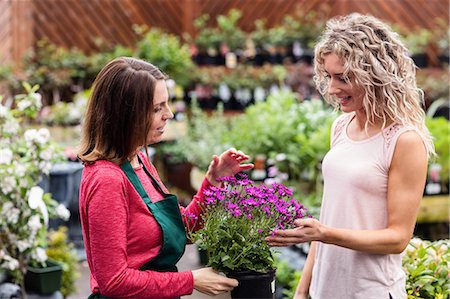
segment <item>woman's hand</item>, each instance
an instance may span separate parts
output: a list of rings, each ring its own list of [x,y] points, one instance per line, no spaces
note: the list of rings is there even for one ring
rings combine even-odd
[[[297,227],[292,229],[282,230],[277,230],[274,236],[270,236],[265,239],[270,246],[288,246],[311,241],[319,241],[323,240],[324,232],[325,227],[317,220],[312,218],[307,219],[298,219],[293,222]]]
[[[248,160],[249,156],[245,154],[241,151],[231,148],[221,154],[220,156],[214,155],[207,172],[206,177],[211,184],[218,186],[220,183],[215,180],[218,178],[228,176],[232,176],[241,171],[247,170],[252,168],[255,166],[251,163],[247,164],[240,164],[244,161]]]
[[[194,280],[194,289],[202,293],[213,296],[230,291],[238,285],[238,280],[229,278],[219,274],[211,268],[203,268],[196,270],[192,271]]]

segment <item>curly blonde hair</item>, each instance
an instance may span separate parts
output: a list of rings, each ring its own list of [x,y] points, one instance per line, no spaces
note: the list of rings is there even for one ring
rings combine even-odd
[[[364,89],[363,106],[367,117],[366,128],[377,121],[381,121],[383,130],[389,121],[404,125],[413,126],[422,137],[429,156],[434,156],[434,148],[432,138],[425,124],[425,113],[422,108],[423,98],[423,91],[416,86],[416,67],[408,54],[408,50],[402,43],[398,34],[394,32],[384,23],[375,17],[356,13],[345,16],[333,18],[327,22],[326,29],[315,48],[314,68],[315,72],[314,78],[318,91],[322,94],[326,101],[336,108],[339,108],[339,100],[328,93],[329,80],[328,75],[324,67],[324,59],[327,54],[335,53],[344,63],[344,78],[347,82],[350,74],[355,78],[355,85]]]

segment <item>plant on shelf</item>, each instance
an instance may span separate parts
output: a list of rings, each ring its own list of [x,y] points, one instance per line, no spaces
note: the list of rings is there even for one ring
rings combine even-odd
[[[188,46],[181,43],[179,37],[166,33],[159,29],[153,28],[150,30],[143,26],[135,26],[134,28],[140,38],[136,45],[135,56],[148,61],[157,66],[166,73],[179,85],[184,87],[189,86],[191,69],[194,66]]]
[[[221,40],[221,36],[219,33],[217,28],[215,27],[208,26],[209,19],[209,15],[205,14],[194,20],[194,27],[198,30],[197,35],[193,38],[188,38],[193,40],[193,42],[197,47],[200,54],[204,54],[208,53],[212,56],[214,56],[210,54],[215,54],[217,55]]]
[[[442,18],[436,18],[431,35],[431,40],[437,48],[440,62],[444,65],[449,64],[449,56],[450,52],[449,41],[450,31],[448,19],[446,20]]]
[[[67,219],[70,214],[66,208],[52,199],[49,193],[44,194],[44,190],[38,185],[44,175],[48,175],[51,168],[52,163],[63,159],[62,150],[50,140],[50,132],[46,129],[25,129],[24,125],[32,121],[36,116],[41,106],[41,96],[37,93],[38,87],[23,82],[23,86],[27,93],[15,96],[15,108],[13,109],[0,105],[0,178],[0,245],[0,268],[8,272],[14,282],[23,286],[24,276],[27,271],[27,266],[40,267],[46,267],[47,256],[45,250],[47,243],[47,225],[50,218],[59,217]]]
[[[408,295],[408,299],[440,299],[449,298],[450,292],[450,240],[440,240],[432,242],[415,238],[410,241],[402,260],[404,270],[407,274],[406,289]]]
[[[439,193],[444,193],[448,194],[450,169],[450,156],[449,152],[450,136],[450,124],[448,120],[442,117],[437,118],[426,118],[426,125],[434,139],[434,143],[437,156],[436,159],[430,167],[431,170],[432,165],[438,165],[439,168],[438,177],[434,178],[441,186],[440,187],[441,192]]]
[[[218,109],[210,116],[205,112],[200,109],[195,99],[191,104],[191,110],[192,116],[188,118],[188,128],[187,135],[178,140],[180,147],[184,148],[188,161],[196,166],[202,171],[206,171],[211,161],[211,157],[215,154],[217,155],[231,147],[231,144],[226,141],[226,139],[230,126],[229,120],[227,120],[223,114],[223,107],[219,105]]]
[[[224,46],[228,47],[232,53],[238,49],[243,49],[245,45],[245,34],[239,27],[237,23],[242,16],[242,12],[236,9],[231,9],[227,15],[221,15],[217,16],[217,26],[219,35]]]
[[[289,178],[293,180],[305,180],[309,182],[308,192],[314,192],[320,181],[320,164],[329,147],[329,132],[333,121],[337,115],[320,100],[314,100],[299,102],[295,94],[291,92],[279,92],[269,96],[265,102],[257,103],[247,108],[245,113],[235,118],[232,129],[229,133],[229,143],[254,157],[259,154],[264,154],[269,159],[273,159],[279,154],[286,154],[286,159],[278,166],[281,171],[289,174]]]
[[[272,273],[272,279],[269,279],[269,290],[273,277],[275,264],[273,255],[265,239],[266,236],[272,234],[275,230],[292,228],[294,220],[308,216],[307,209],[297,200],[292,197],[292,191],[280,183],[267,186],[263,184],[257,185],[243,174],[234,177],[225,177],[220,179],[223,183],[222,187],[211,187],[205,191],[205,200],[202,206],[204,212],[201,221],[203,227],[197,231],[189,233],[190,239],[198,244],[200,248],[207,251],[208,257],[208,265],[217,270],[223,272],[231,277],[240,277],[239,272],[250,272],[252,276],[260,272],[263,276],[268,273]],[[245,285],[243,281],[234,292],[244,292]],[[257,278],[256,284],[263,289],[267,287]],[[253,289],[252,298],[258,298],[257,290]],[[190,215],[185,215],[191,222],[197,219],[189,219]]]

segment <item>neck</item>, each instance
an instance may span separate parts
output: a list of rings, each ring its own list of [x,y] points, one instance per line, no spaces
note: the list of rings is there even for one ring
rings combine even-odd
[[[130,163],[133,168],[139,167],[139,163],[137,155],[134,155],[134,156],[128,159]]]
[[[357,111],[355,115],[355,119],[357,127],[362,130],[364,130],[367,119],[366,113]],[[383,120],[381,118],[377,118],[374,123],[369,123],[368,126],[369,130],[370,128],[377,129],[381,129],[383,124]],[[389,119],[387,119],[385,126],[386,127],[390,125],[393,121]]]

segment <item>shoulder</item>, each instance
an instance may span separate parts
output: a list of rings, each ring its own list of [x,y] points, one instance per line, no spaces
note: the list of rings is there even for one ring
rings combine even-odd
[[[406,129],[400,133],[397,139],[393,155],[393,160],[398,162],[411,163],[422,163],[427,161],[427,152],[424,141],[420,135],[416,130],[412,129]]]
[[[331,128],[331,147],[333,147],[344,129],[348,123],[352,118],[354,114],[352,113],[344,113],[340,115],[334,120],[334,121]]]
[[[123,184],[126,178],[123,172],[119,166],[113,163],[108,161],[101,160],[89,165],[85,165],[83,173],[83,181],[86,183],[100,183],[109,185],[114,184],[112,185]]]

